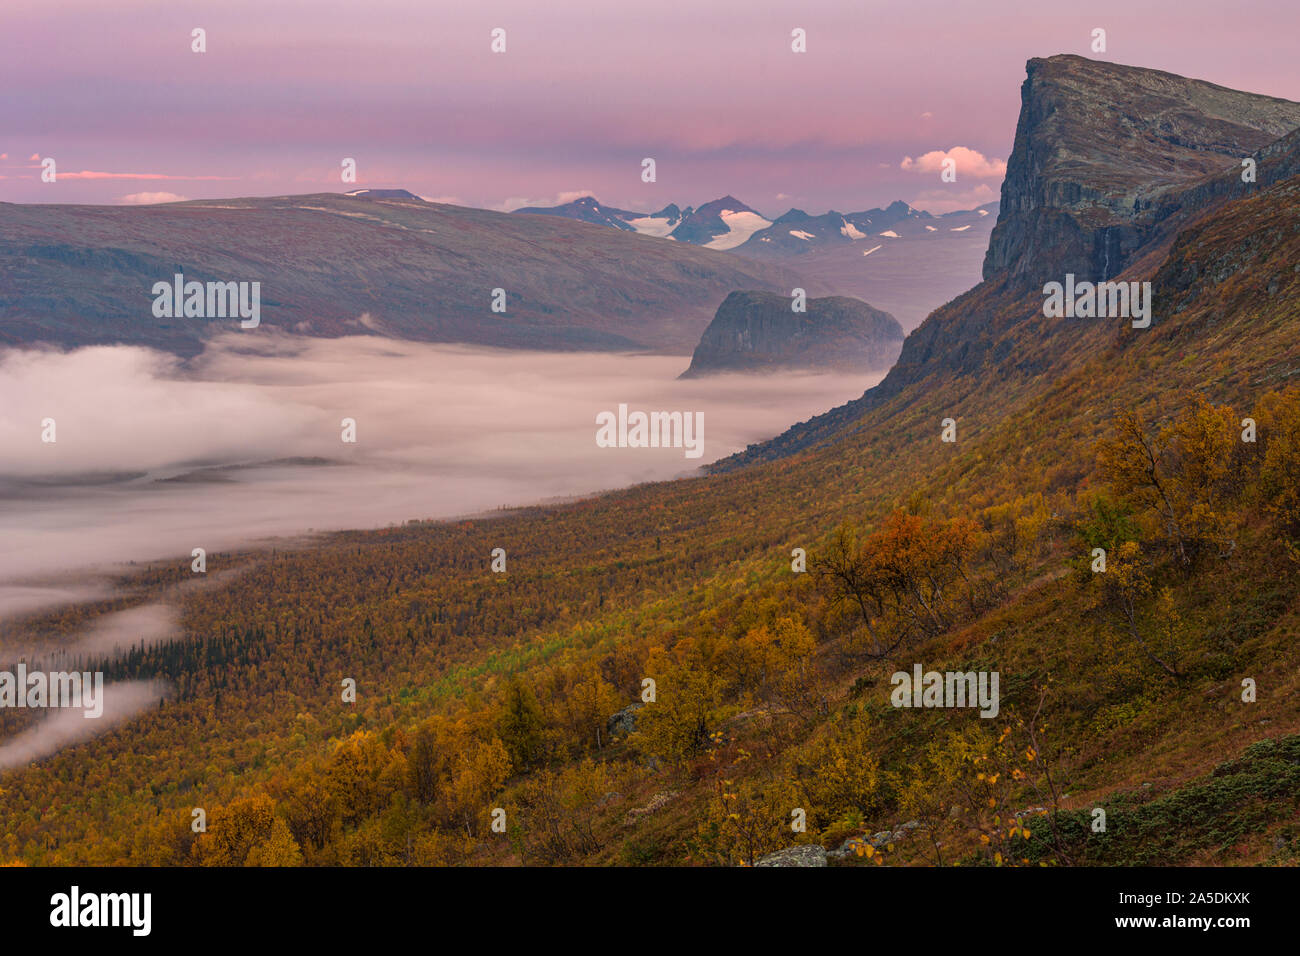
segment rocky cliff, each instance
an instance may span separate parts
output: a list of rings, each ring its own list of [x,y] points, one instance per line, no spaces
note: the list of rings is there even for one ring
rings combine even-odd
[[[897,358],[905,334],[894,317],[854,298],[828,297],[807,300],[805,312],[793,312],[790,297],[766,292],[744,291],[730,293],[703,334],[683,379],[721,372],[743,372],[816,368],[855,372],[885,371]]]
[[[1189,206],[1181,194],[1197,189],[1196,207],[1218,194],[1235,199],[1241,191],[1243,158],[1267,159],[1266,148],[1300,126],[1300,103],[1231,89],[1167,73],[1066,55],[1028,61],[1014,146],[1002,189],[1000,213],[984,262],[984,278],[1019,277],[1038,283],[1070,273],[1091,279],[1109,278],[1121,272],[1175,213]],[[1285,172],[1265,161],[1258,170],[1258,185],[1267,186]]]

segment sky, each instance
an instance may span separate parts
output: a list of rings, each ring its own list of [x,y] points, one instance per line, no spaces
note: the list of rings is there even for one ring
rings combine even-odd
[[[729,193],[770,217],[789,209],[857,211],[901,199],[937,213],[995,200],[1014,133],[1027,58],[1068,52],[1173,72],[1241,89],[1300,100],[1296,47],[1300,9],[1295,0],[1066,2],[1047,0],[907,0],[720,0],[654,3],[601,0],[480,0],[464,4],[419,0],[188,0],[184,4],[142,0],[5,0],[0,8],[0,202],[118,203],[402,187],[430,199],[504,210],[590,195],[619,208],[654,211],[671,202],[696,205]],[[938,171],[943,156],[958,158],[958,181],[944,184]],[[55,159],[56,182],[42,183],[40,159]],[[356,184],[340,179],[345,157],[357,160]],[[1107,52],[1092,52],[1092,31],[1106,29]],[[655,159],[656,182],[641,181],[644,158]],[[806,31],[806,53],[792,51],[794,29]],[[205,30],[206,53],[192,52],[195,28]],[[505,53],[490,49],[495,28],[505,30]]]

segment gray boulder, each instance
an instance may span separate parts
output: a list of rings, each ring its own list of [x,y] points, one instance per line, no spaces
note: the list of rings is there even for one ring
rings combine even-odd
[[[827,867],[827,851],[819,845],[800,845],[786,848],[764,856],[755,862],[755,867]]]

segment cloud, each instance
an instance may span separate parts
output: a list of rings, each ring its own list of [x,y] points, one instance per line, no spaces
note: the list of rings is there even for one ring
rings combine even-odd
[[[0,153],[0,160],[7,160],[8,158],[8,154],[6,153]]]
[[[168,180],[201,181],[225,181],[237,179],[237,177],[203,176],[180,176],[164,174],[144,173],[121,173],[83,170],[79,172],[58,172],[59,179],[112,180],[116,179],[129,180]]]
[[[954,161],[958,177],[971,177],[979,179],[1004,177],[1006,172],[1006,164],[1003,160],[986,158],[981,152],[962,146],[955,146],[946,151],[937,150],[928,152],[914,159],[905,156],[900,165],[899,169],[925,174],[941,172],[946,158]]]
[[[66,352],[37,349],[0,349],[0,496],[5,497],[4,548],[0,548],[0,599],[11,584],[14,599],[30,603],[37,576],[77,571],[56,585],[65,589],[88,581],[81,568],[174,556],[188,565],[193,546],[217,551],[273,535],[296,535],[311,529],[375,527],[412,518],[449,517],[677,476],[855,397],[880,377],[864,375],[721,376],[715,379],[677,381],[689,357],[517,352],[398,341],[369,334],[323,339],[261,335],[215,335],[201,355],[187,361],[137,346],[94,346]],[[595,445],[595,415],[622,402],[639,409],[698,410],[705,413],[705,458],[688,461],[679,448],[613,452]],[[122,617],[120,631],[146,637],[166,625]],[[57,420],[57,444],[41,443],[38,425],[46,416]],[[340,442],[340,421],[347,416],[358,422],[358,444]]]
[[[29,158],[28,162],[37,162],[41,159],[39,153],[33,153]]]
[[[123,681],[103,685],[103,713],[99,719],[86,719],[82,709],[54,709],[53,715],[0,743],[0,771],[20,767],[54,753],[63,748],[103,733],[154,706],[162,699],[166,691],[166,683],[158,681]]]
[[[938,215],[951,212],[971,209],[998,199],[998,192],[988,184],[980,184],[970,189],[958,192],[948,189],[925,190],[910,201],[911,205],[918,209]]]
[[[371,331],[380,332],[385,331],[382,323],[368,312],[364,312],[356,319],[348,321],[351,324],[357,325]]]
[[[511,212],[517,209],[527,207],[549,207],[566,204],[580,198],[587,197],[596,198],[594,189],[582,189],[559,192],[553,198],[531,199],[520,197],[509,197],[496,207],[492,207],[504,212]]]
[[[152,204],[185,201],[188,197],[169,192],[141,192],[122,196],[120,202],[127,204]]]
[[[925,119],[931,119],[933,115],[931,111],[927,111],[920,114],[920,118]]]

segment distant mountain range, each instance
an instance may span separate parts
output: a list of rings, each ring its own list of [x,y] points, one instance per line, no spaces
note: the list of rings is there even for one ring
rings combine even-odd
[[[830,211],[816,216],[793,208],[771,221],[731,195],[694,208],[671,205],[651,214],[602,205],[590,195],[555,207],[530,207],[514,210],[518,214],[560,217],[711,249],[728,251],[747,258],[785,265],[810,294],[852,296],[894,315],[906,332],[918,326],[926,315],[969,288],[978,279],[999,210],[998,202],[937,216],[897,200],[884,208],[852,213]]]
[[[995,215],[999,207],[995,201],[975,209],[935,216],[897,200],[885,208],[853,213],[830,212],[814,216],[794,207],[772,221],[730,194],[696,208],[688,206],[683,210],[674,203],[655,213],[636,212],[603,205],[590,195],[554,207],[525,207],[513,211],[517,214],[556,216],[710,248],[766,256],[800,256],[819,249],[911,237],[920,237],[945,231],[960,232],[971,228],[981,219]]]
[[[116,343],[145,344],[186,356],[198,353],[209,333],[237,326],[223,317],[155,317],[150,309],[152,287],[181,273],[188,281],[261,283],[262,323],[269,329],[312,335],[380,334],[410,339],[547,350],[653,350],[689,355],[727,294],[739,290],[854,296],[894,315],[906,330],[977,280],[996,206],[935,217],[900,202],[864,213],[811,215],[792,209],[773,222],[730,196],[683,211],[673,204],[649,215],[605,206],[588,197],[528,216],[426,202],[408,190],[360,188],[345,194],[203,200],[144,206],[0,205],[0,345],[44,342],[65,347]],[[506,311],[491,311],[494,289],[504,289]]]

